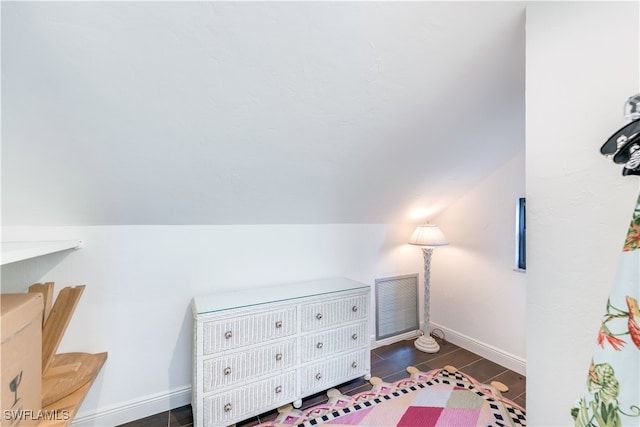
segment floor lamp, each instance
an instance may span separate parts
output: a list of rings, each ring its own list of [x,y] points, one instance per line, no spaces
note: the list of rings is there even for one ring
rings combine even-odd
[[[418,338],[413,345],[419,350],[428,353],[434,353],[438,352],[440,348],[435,339],[431,336],[429,331],[430,303],[430,271],[431,259],[434,247],[446,245],[449,243],[439,228],[436,225],[428,224],[417,226],[409,241],[409,244],[420,246],[423,252],[425,268],[424,273],[424,318],[423,335]]]

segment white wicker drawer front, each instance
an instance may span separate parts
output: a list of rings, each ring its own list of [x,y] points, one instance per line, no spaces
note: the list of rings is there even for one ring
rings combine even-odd
[[[305,362],[318,358],[329,357],[342,352],[367,345],[366,340],[367,321],[336,329],[326,330],[322,332],[311,334],[303,337],[302,342],[301,351],[302,361]]]
[[[293,335],[296,333],[296,311],[295,307],[275,311],[259,312],[239,317],[231,317],[227,319],[204,322],[203,327],[203,355],[208,355],[218,351],[231,349]]]
[[[307,304],[302,306],[302,331],[308,331],[327,327],[338,324],[367,318],[368,307],[367,300],[367,295],[358,295],[350,297],[336,300]]]
[[[304,367],[302,371],[302,392],[304,396],[313,392],[325,389],[357,377],[366,373],[366,360],[369,356],[369,350],[366,349],[323,362]]]
[[[294,339],[265,347],[261,347],[248,351],[208,358],[198,362],[203,364],[202,371],[204,378],[203,388],[205,393],[217,388],[233,385],[240,381],[266,375],[294,367],[296,363],[296,341]]]
[[[290,372],[258,382],[254,383],[249,386],[223,393],[217,393],[204,397],[203,427],[218,427],[231,424],[246,418],[248,414],[255,414],[260,413],[261,409],[269,409],[294,400],[296,393],[296,371]]]

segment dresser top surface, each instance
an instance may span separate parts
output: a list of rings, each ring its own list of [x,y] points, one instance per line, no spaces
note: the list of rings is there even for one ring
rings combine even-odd
[[[199,315],[275,302],[291,300],[306,297],[315,296],[360,289],[368,289],[370,286],[345,278],[333,278],[301,282],[279,285],[229,291],[224,291],[196,297],[193,300],[193,315]]]

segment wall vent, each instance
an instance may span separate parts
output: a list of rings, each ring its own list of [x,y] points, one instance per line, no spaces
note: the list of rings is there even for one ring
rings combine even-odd
[[[379,340],[419,329],[418,288],[418,274],[414,274],[375,280],[376,310],[376,340]]]

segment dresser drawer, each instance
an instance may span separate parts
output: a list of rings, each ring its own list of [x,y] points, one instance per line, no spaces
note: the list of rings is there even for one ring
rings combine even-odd
[[[297,332],[296,327],[296,311],[295,307],[263,312],[243,316],[203,322],[203,355],[208,355],[219,351],[231,349],[293,335]]]
[[[263,412],[262,409],[268,410],[293,400],[296,395],[296,371],[293,370],[284,374],[254,383],[249,386],[229,391],[225,393],[213,393],[203,398],[203,427],[218,427],[233,424],[235,420],[248,414],[256,414]]]
[[[367,321],[344,327],[327,330],[307,335],[302,338],[301,353],[302,361],[305,362],[315,359],[334,355],[349,350],[355,349],[366,345],[367,335]]]
[[[302,331],[310,331],[352,321],[355,321],[367,318],[368,306],[368,299],[367,295],[358,295],[350,297],[333,300],[326,300],[321,302],[302,305]]]
[[[296,365],[296,340],[294,339],[273,345],[263,346],[249,351],[237,352],[233,354],[227,354],[223,356],[206,358],[197,363],[202,363],[203,382],[203,389],[205,393],[218,388],[234,385],[244,380],[266,375],[291,368]]]
[[[240,422],[288,403],[297,402],[313,394],[370,373],[370,352],[368,317],[370,309],[370,286],[344,278],[337,277],[310,281],[246,289],[223,291],[195,297],[192,302],[193,321],[192,394],[193,425],[199,427],[223,427]]]
[[[313,392],[325,389],[360,376],[366,373],[368,364],[366,359],[370,357],[368,348],[356,352],[303,367],[301,378],[303,395],[311,394]]]

